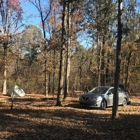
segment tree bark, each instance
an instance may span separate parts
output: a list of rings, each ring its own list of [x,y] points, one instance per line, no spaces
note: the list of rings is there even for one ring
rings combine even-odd
[[[70,60],[71,54],[71,12],[70,14],[71,3],[67,3],[68,9],[67,15],[68,13],[67,17],[69,18],[67,19],[68,27],[67,38],[68,36],[67,47],[67,51],[66,66],[66,77],[64,78],[66,78],[65,82],[66,80],[65,86],[64,99],[66,98],[69,91],[69,85],[70,71],[70,64],[71,58]]]
[[[3,95],[6,95],[7,93],[7,64],[6,60],[7,56],[7,46],[4,46],[4,76],[3,89]]]
[[[130,61],[132,53],[132,51],[130,51],[128,56],[127,61],[126,71],[125,84],[125,89],[129,90],[128,89],[128,85],[129,81],[128,82],[129,77],[129,73]]]
[[[100,45],[99,50],[99,54],[98,67],[98,86],[101,86],[101,63],[102,59],[101,61],[102,57],[102,45]]]
[[[66,48],[65,46],[66,28],[67,26],[66,25],[67,21],[66,23],[66,12],[65,7],[66,9],[66,4],[64,0],[63,5],[63,11],[62,16],[63,14],[62,19],[62,34],[61,41],[62,41],[60,53],[60,62],[59,73],[58,90],[57,101],[56,106],[62,106],[63,97],[64,87],[64,67],[65,69],[64,65],[64,61],[65,57],[64,59],[65,54],[64,53]]]
[[[121,53],[121,46],[122,32],[122,28],[121,19],[122,13],[121,9],[122,10],[121,8],[122,4],[122,0],[118,0],[118,36],[117,43],[116,58],[116,63],[115,76],[114,91],[113,101],[112,114],[112,119],[115,119],[119,117],[118,110],[118,88],[120,76],[120,70],[121,56],[120,51]]]

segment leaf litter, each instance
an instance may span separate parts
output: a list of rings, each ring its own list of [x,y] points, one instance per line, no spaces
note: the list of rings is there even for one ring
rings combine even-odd
[[[105,110],[86,108],[79,105],[78,101],[78,97],[68,97],[61,107],[55,106],[56,102],[56,98],[53,99],[51,96],[47,98],[43,95],[35,95],[29,94],[22,98],[15,98],[14,105],[12,110],[10,109],[11,101],[10,97],[5,96],[1,96],[0,99],[0,140],[6,140],[4,139],[13,140],[72,140],[106,140],[104,139],[111,140],[125,140],[123,139],[129,140],[133,139],[134,140],[139,140],[140,138],[140,97],[136,96],[132,96],[132,105],[123,106],[119,106],[118,109],[119,114],[119,118],[115,120],[111,120],[112,110],[111,106]]]

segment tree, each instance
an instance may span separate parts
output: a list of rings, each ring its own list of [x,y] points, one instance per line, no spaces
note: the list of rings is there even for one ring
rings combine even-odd
[[[34,88],[39,86],[35,86],[38,82],[38,76],[40,76],[40,74],[39,74],[42,68],[42,66],[38,66],[40,62],[39,61],[39,55],[41,52],[41,43],[43,36],[42,38],[42,33],[40,29],[37,27],[33,25],[28,25],[23,31],[21,35],[20,44],[21,42],[20,47],[20,49],[25,51],[24,55],[24,59],[25,61],[20,62],[27,68],[24,70],[26,73],[26,81],[27,79],[30,83],[30,87],[33,87],[31,88],[30,88],[28,92],[33,92]]]
[[[124,39],[123,37],[122,52],[121,51],[122,58],[121,69],[124,69],[121,71],[121,75],[120,80],[123,84],[124,83],[126,89],[129,90],[129,87],[131,82],[130,77],[131,73],[131,69],[133,66],[133,64],[131,64],[131,60],[134,52],[136,52],[137,48],[135,40],[136,41],[139,37],[139,19],[137,18],[139,15],[138,11],[137,13],[137,8],[138,4],[137,1],[124,1],[123,16],[124,18],[122,20],[123,24],[122,28],[122,32]]]
[[[23,30],[21,38],[21,46],[25,49],[27,53],[25,55],[29,57],[30,62],[28,63],[32,64],[33,60],[37,58],[37,54],[42,50],[39,49],[42,39],[42,35],[41,30],[37,27],[33,25],[29,25],[24,29],[26,30]]]
[[[47,45],[46,30],[45,25],[51,11],[51,6],[52,0],[50,0],[49,7],[47,10],[43,9],[43,3],[41,3],[41,0],[29,0],[29,2],[31,2],[37,9],[39,13],[41,20],[42,27],[44,40],[44,60],[45,58],[44,63],[44,78],[45,76],[44,81],[45,89],[44,91],[46,96],[48,96],[48,82],[47,67],[47,48],[48,50]]]
[[[88,58],[89,56],[87,54],[87,50],[81,45],[77,45],[76,51],[74,52],[73,53],[73,57],[72,55],[73,61],[72,59],[73,65],[71,72],[73,76],[74,74],[74,81],[75,81],[73,86],[74,88],[74,90],[85,90],[86,88],[85,80],[83,80],[87,77],[86,72],[88,67],[87,62],[88,64]]]
[[[63,7],[62,18],[62,28],[61,41],[60,56],[60,60],[59,73],[58,88],[57,102],[56,104],[57,106],[61,106],[62,104],[63,97],[64,85],[64,59],[65,55],[64,54],[66,47],[66,35],[67,19],[67,13],[66,15],[67,10],[66,1],[63,1],[62,3]]]
[[[66,5],[67,9],[66,7],[67,11],[66,10],[67,18],[66,20],[67,24],[66,33],[67,39],[67,43],[66,47],[67,45],[66,50],[66,67],[65,70],[66,68],[65,73],[65,81],[64,96],[64,100],[67,96],[67,94],[69,90],[69,83],[70,69],[70,63],[71,49],[71,14],[70,9],[71,11],[71,3],[67,2]]]
[[[113,98],[113,102],[112,115],[112,119],[115,119],[119,117],[118,110],[118,90],[120,75],[120,70],[121,56],[120,57],[121,52],[121,48],[122,32],[122,19],[121,21],[122,15],[122,0],[118,0],[118,35],[116,53],[116,63],[115,76],[114,91]]]
[[[11,38],[13,33],[18,29],[19,21],[22,19],[21,16],[22,9],[21,9],[19,0],[1,0],[0,3],[0,15],[2,32],[1,37],[3,41],[1,42],[2,44],[2,46],[4,50],[4,77],[3,90],[3,94],[6,94],[7,92],[7,64],[6,60],[7,56],[7,52],[8,48],[11,43]]]
[[[71,44],[72,36],[73,36],[72,32],[73,30],[75,34],[73,35],[76,35],[78,29],[74,30],[74,28],[72,28],[72,25],[76,27],[76,24],[74,24],[78,21],[76,20],[73,20],[72,17],[71,13],[72,14],[74,15],[73,17],[75,18],[82,19],[77,17],[79,16],[75,16],[80,11],[78,8],[76,11],[77,4],[81,2],[80,0],[78,1],[71,0],[69,1],[63,0],[65,1],[61,1],[62,7],[63,7],[62,18],[62,35],[61,40],[60,57],[60,66],[59,75],[58,90],[57,105],[61,105],[63,92],[65,92],[64,95],[64,99],[65,97],[66,99],[69,86],[69,82],[70,68],[70,64],[71,48]],[[65,75],[64,73],[64,69],[66,69]],[[64,86],[64,82],[65,80],[65,84]],[[66,56],[66,59],[64,59],[65,57]],[[75,13],[75,15],[74,14],[72,13]],[[73,25],[72,23],[73,22]],[[66,55],[65,54],[66,52]]]
[[[58,52],[61,45],[61,20],[60,16],[61,18],[60,10],[61,8],[58,0],[57,1],[53,1],[52,4],[52,8],[50,9],[52,9],[47,23],[46,26],[47,31],[49,36],[50,36],[49,38],[48,47],[50,48],[49,57],[50,55],[49,60],[49,61],[52,67],[48,66],[51,68],[47,71],[49,71],[49,85],[48,89],[49,93],[51,90],[53,95],[54,95],[55,87],[55,83],[58,76],[57,75],[57,69],[58,71],[57,67],[59,59],[59,52]],[[51,89],[52,86],[52,91]],[[52,81],[52,85],[51,83]]]
[[[115,8],[115,3],[112,2],[112,0],[108,0],[104,1],[100,0],[97,0],[93,1],[89,0],[85,3],[84,7],[86,11],[86,14],[88,14],[86,17],[87,23],[85,23],[85,27],[88,27],[87,32],[89,36],[92,40],[94,45],[96,48],[98,52],[97,67],[98,65],[98,85],[105,85],[108,80],[107,78],[108,78],[106,73],[107,71],[107,67],[106,58],[108,53],[106,48],[110,46],[111,47],[114,42],[113,38],[114,38],[112,27],[113,27],[116,19],[114,18]]]
[[[83,13],[83,9],[82,5],[84,1],[85,0],[77,0],[79,1],[72,0],[68,0],[67,2],[66,0],[66,5],[67,9],[66,13],[67,17],[66,22],[67,20],[66,35],[66,51],[65,55],[66,53],[66,58],[65,63],[66,61],[65,70],[66,68],[65,73],[65,82],[64,95],[64,99],[66,98],[69,91],[70,74],[71,63],[72,49],[74,45],[75,43],[76,45],[77,35],[82,29],[81,26],[81,24],[84,20],[85,19],[82,15]]]

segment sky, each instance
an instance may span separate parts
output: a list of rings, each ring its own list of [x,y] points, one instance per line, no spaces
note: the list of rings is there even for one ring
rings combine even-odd
[[[27,25],[32,24],[39,27],[40,19],[38,11],[34,5],[28,2],[27,1],[23,8],[24,15],[23,13],[24,20],[24,24]],[[87,49],[92,47],[93,42],[92,42],[91,38],[87,37],[87,35],[85,32],[78,38],[78,42],[82,45]],[[45,4],[47,0],[41,0],[42,3],[44,1]]]
[[[23,7],[23,23],[26,25],[32,24],[38,26],[39,28],[40,19],[38,11],[35,6],[28,2],[26,2]],[[91,47],[92,46],[91,41],[88,37],[87,39],[87,35],[83,33],[81,37],[78,38],[78,42],[86,48],[86,49]],[[45,1],[47,0],[42,0]]]
[[[38,26],[38,25],[40,21],[39,14],[35,6],[31,4],[28,2],[27,1],[23,7],[23,20],[24,24],[28,25],[29,24],[33,24]]]

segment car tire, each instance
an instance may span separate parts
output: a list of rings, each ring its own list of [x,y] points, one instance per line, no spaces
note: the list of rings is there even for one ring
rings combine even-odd
[[[127,104],[127,105],[131,105],[131,101],[130,100]]]
[[[101,103],[101,109],[104,110],[105,110],[107,106],[106,105],[106,101],[104,99]]]
[[[123,106],[126,106],[127,104],[127,99],[125,97],[122,103]]]

